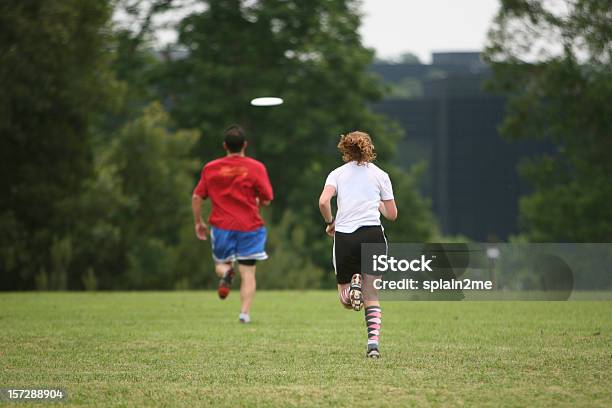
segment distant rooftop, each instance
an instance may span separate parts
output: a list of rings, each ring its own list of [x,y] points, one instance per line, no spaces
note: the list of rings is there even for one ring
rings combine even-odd
[[[420,80],[428,80],[460,75],[480,75],[487,74],[489,70],[488,65],[482,60],[480,52],[436,52],[432,54],[432,64],[411,63],[407,64],[401,63],[396,63],[376,62],[371,66],[371,70],[382,77],[385,82],[392,83],[396,83],[400,82],[406,78],[412,78]]]

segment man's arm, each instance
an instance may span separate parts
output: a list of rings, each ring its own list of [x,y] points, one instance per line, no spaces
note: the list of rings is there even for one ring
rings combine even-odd
[[[384,200],[380,201],[379,206],[379,210],[383,216],[387,219],[394,222],[397,218],[398,213],[394,198],[389,200]]]
[[[336,193],[336,188],[330,185],[326,185],[323,190],[320,196],[319,201],[319,205],[320,211],[327,225],[326,231],[328,235],[333,236],[335,232],[335,228],[333,216],[331,208],[331,199]]]
[[[207,186],[205,180],[205,166],[202,170],[200,179],[194,190],[192,194],[192,210],[195,226],[195,232],[197,237],[201,240],[206,240],[207,238],[208,228],[206,224],[203,220],[201,214],[201,208],[202,200],[208,196]]]
[[[208,228],[206,224],[203,220],[201,214],[201,210],[202,198],[194,193],[192,196],[192,210],[194,219],[196,236],[201,240],[207,240]]]
[[[257,181],[258,187],[258,192],[259,196],[257,197],[258,205],[265,206],[269,206],[273,198],[273,191],[266,168],[262,164],[262,172],[260,176]]]

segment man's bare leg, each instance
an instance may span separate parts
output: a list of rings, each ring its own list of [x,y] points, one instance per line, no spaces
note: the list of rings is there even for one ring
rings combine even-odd
[[[256,289],[256,280],[255,275],[256,269],[256,265],[249,265],[239,264],[239,270],[241,277],[241,286],[240,290],[241,304],[241,321],[245,320],[245,324],[250,321],[249,313]],[[246,319],[242,318],[246,316]]]
[[[219,263],[215,263],[215,271],[220,279],[218,287],[218,294],[221,299],[225,299],[229,294],[234,274],[231,262],[221,262]]]
[[[225,262],[221,263],[215,263],[215,271],[219,278],[220,278],[224,277],[227,271],[232,268],[232,263],[230,262]]]

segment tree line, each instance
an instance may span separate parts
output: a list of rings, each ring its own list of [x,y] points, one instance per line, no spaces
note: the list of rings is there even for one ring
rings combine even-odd
[[[174,1],[153,1],[143,12],[141,3],[70,0],[59,2],[11,2],[1,5],[4,31],[0,72],[3,88],[0,116],[2,139],[2,201],[0,212],[1,289],[162,289],[211,287],[216,284],[208,244],[195,240],[189,210],[190,196],[203,163],[221,155],[222,130],[230,123],[242,123],[249,135],[249,153],[267,165],[277,199],[264,215],[268,222],[270,259],[260,267],[262,288],[323,287],[332,284],[330,245],[317,212],[317,197],[327,173],[341,162],[335,147],[340,134],[358,128],[372,133],[382,163],[389,167],[400,132],[395,124],[369,110],[368,104],[382,97],[382,85],[367,71],[374,54],[363,46],[356,30],[360,21],[355,1],[261,1],[249,5],[237,0],[206,1],[204,10],[190,12],[177,23],[178,39],[166,53],[155,49],[151,22],[156,14],[181,5]],[[414,191],[415,175],[390,166],[398,197],[409,216],[391,232],[399,239],[424,240],[435,234],[435,223],[427,202]],[[253,96],[281,95],[287,103],[276,109],[253,108],[248,102]],[[125,28],[111,18],[119,11],[137,28]]]
[[[258,268],[262,288],[315,288],[332,286],[331,247],[317,211],[317,198],[327,173],[341,163],[336,147],[340,134],[360,128],[373,136],[380,163],[391,175],[401,215],[397,223],[385,225],[389,237],[396,242],[419,242],[441,239],[428,200],[419,195],[415,187],[421,167],[406,172],[393,164],[395,146],[402,135],[398,125],[368,108],[385,94],[383,85],[368,71],[375,54],[361,43],[359,3],[353,0],[280,0],[134,1],[64,0],[56,2],[3,2],[0,6],[0,207],[0,290],[48,289],[180,289],[213,287],[216,283],[208,245],[194,238],[189,206],[191,192],[204,162],[222,155],[221,132],[230,122],[243,124],[249,136],[249,154],[266,163],[277,198],[264,213],[269,229],[269,259]],[[609,240],[612,235],[610,175],[610,84],[610,26],[603,1],[577,1],[569,19],[554,20],[538,1],[504,2],[491,33],[487,55],[494,68],[493,86],[511,96],[504,132],[510,137],[547,137],[559,145],[558,154],[524,165],[524,172],[534,182],[535,192],[520,202],[525,237],[534,240]],[[572,41],[559,57],[524,64],[512,51],[525,37],[508,35],[511,20],[561,27]],[[155,16],[168,12],[183,16],[176,23],[177,40],[162,50],[155,42]],[[251,107],[248,100],[261,95],[281,95],[287,103],[275,109]],[[575,48],[586,43],[587,57]]]

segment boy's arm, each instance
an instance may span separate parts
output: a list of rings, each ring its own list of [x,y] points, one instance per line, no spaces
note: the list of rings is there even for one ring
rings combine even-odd
[[[208,228],[201,215],[201,208],[202,200],[208,196],[207,189],[204,176],[204,168],[201,174],[201,178],[193,192],[192,197],[192,210],[195,226],[195,232],[198,239],[203,240],[207,239]]]
[[[201,205],[203,198],[195,194],[193,194],[192,199],[192,211],[194,219],[196,236],[201,240],[207,240],[208,228],[206,224],[203,220],[201,214]]]
[[[266,168],[262,164],[262,172],[258,180],[258,200],[260,205],[266,206],[270,205],[270,204],[273,199],[273,191]]]

